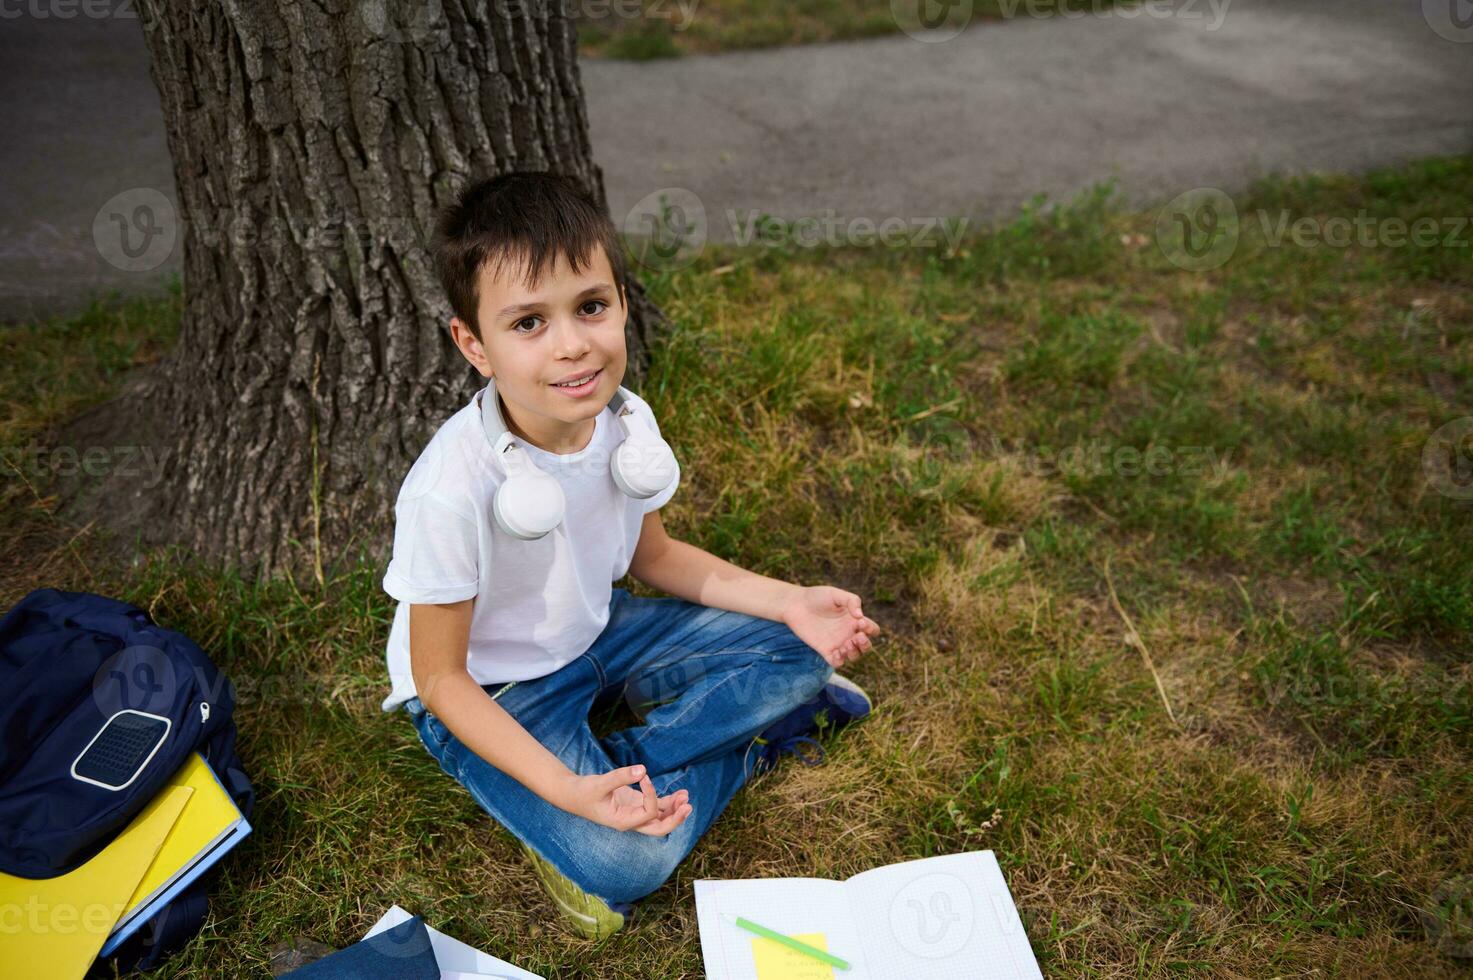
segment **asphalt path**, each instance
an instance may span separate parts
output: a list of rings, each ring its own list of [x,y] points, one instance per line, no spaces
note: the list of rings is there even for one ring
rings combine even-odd
[[[1473,5],[1458,0],[1150,0],[1131,12],[1089,12],[1066,18],[1031,17],[1041,0],[1017,0],[1011,19],[868,40],[635,63],[587,60],[582,65],[594,146],[615,217],[631,230],[644,229],[663,194],[708,241],[740,241],[753,234],[755,216],[812,217],[810,240],[873,240],[875,228],[917,235],[943,217],[997,218],[1040,192],[1061,200],[1112,177],[1127,201],[1146,208],[1198,187],[1235,191],[1267,173],[1358,172],[1423,156],[1473,151]],[[85,17],[81,0],[0,0],[0,164],[0,321],[69,313],[101,293],[153,291],[180,267],[178,245],[162,257],[123,254],[108,214],[144,195],[175,201],[173,173],[138,20],[125,16]],[[96,2],[114,14],[128,7]]]

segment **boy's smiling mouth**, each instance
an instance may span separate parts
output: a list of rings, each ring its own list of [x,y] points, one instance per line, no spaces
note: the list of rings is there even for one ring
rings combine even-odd
[[[591,391],[596,385],[602,373],[602,367],[592,372],[574,376],[574,381],[553,383],[549,385],[566,394],[577,395]]]

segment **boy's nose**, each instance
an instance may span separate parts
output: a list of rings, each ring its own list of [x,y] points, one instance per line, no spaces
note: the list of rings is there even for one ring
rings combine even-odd
[[[557,351],[560,356],[575,358],[587,352],[590,348],[587,338],[578,324],[559,319],[555,322],[554,326],[557,331],[555,338]]]

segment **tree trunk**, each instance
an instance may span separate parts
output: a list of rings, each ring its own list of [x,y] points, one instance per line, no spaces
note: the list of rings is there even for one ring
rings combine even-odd
[[[449,306],[435,277],[428,248],[435,214],[470,177],[519,170],[552,170],[575,177],[606,208],[602,172],[592,161],[573,22],[561,2],[426,0],[206,0],[142,0],[140,8],[175,169],[183,247],[184,307],[178,347],[151,375],[105,411],[148,429],[167,467],[152,486],[120,476],[103,495],[137,524],[145,544],[180,542],[208,560],[267,571],[321,569],[338,554],[384,554],[397,485],[430,435],[482,383],[448,338]],[[662,320],[641,289],[631,282],[628,385],[636,388]]]

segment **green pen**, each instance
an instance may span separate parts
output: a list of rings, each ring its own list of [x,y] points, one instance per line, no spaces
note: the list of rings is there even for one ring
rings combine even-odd
[[[767,938],[840,969],[847,970],[851,968],[850,963],[838,957],[786,935],[767,928],[741,917],[723,913],[722,917],[737,926],[762,937]]]

